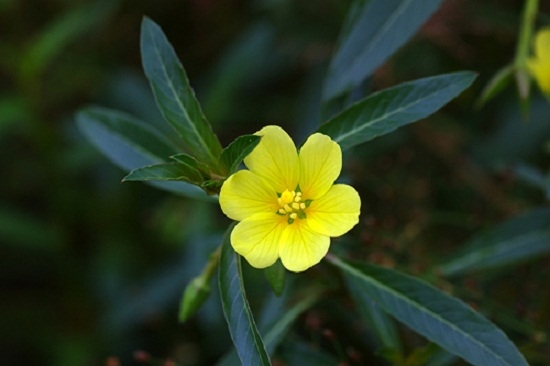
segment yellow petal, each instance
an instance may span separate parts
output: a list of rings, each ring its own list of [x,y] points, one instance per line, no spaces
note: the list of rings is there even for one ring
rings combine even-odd
[[[279,256],[279,249],[283,232],[288,225],[285,217],[280,216],[274,214],[260,214],[247,218],[236,225],[231,234],[231,244],[235,251],[244,257],[254,268],[264,268],[270,266],[275,263]]]
[[[280,246],[279,253],[283,266],[291,271],[300,272],[305,270],[318,263],[327,254],[330,244],[330,238],[313,231],[307,226],[306,220],[297,220],[292,224],[287,226],[283,233],[282,241]]]
[[[355,189],[350,186],[342,184],[338,184],[333,186],[323,197],[312,202],[307,210],[307,224],[312,230],[321,234],[333,237],[340,236],[347,232],[357,224],[359,216],[361,203],[359,195]]]
[[[270,184],[279,194],[287,190],[294,191],[298,183],[298,162],[297,151],[294,143],[288,134],[281,128],[277,126],[267,126],[255,134],[262,136],[261,141],[252,152],[243,161],[249,169]]]
[[[546,93],[550,93],[550,59],[545,63],[538,59],[529,59],[527,64],[530,72],[534,78],[537,82],[541,90]]]
[[[228,178],[224,183],[220,192],[219,200],[222,211],[230,218],[234,220],[241,221],[252,215],[260,213],[275,213],[279,207],[277,200],[277,194],[273,188],[258,176],[247,170],[241,170]]]
[[[319,133],[315,133],[309,137],[300,150],[299,154],[300,168],[300,177],[299,181],[301,190],[305,199],[315,199],[324,195],[330,188],[341,172],[342,162],[342,153],[339,145],[333,141],[327,136]]]
[[[536,34],[535,41],[535,53],[537,57],[542,63],[547,65],[550,69],[550,28],[546,28],[541,30]]]

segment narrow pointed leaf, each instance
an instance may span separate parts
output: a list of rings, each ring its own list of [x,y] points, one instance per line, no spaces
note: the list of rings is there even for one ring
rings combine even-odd
[[[277,296],[280,296],[284,290],[286,270],[279,259],[271,266],[264,269],[264,273],[273,290]]]
[[[142,22],[141,35],[141,49],[142,61],[145,73],[149,81],[158,106],[164,118],[177,132],[186,144],[186,149],[199,160],[216,168],[218,158],[221,152],[221,146],[209,123],[204,115],[191,87],[184,69],[171,45],[159,26],[150,19],[145,17]]]
[[[397,360],[402,358],[402,347],[399,334],[395,325],[395,321],[384,311],[380,307],[375,301],[367,295],[355,281],[349,281],[348,284],[350,296],[354,299],[359,314],[368,327],[376,336],[380,344],[383,348],[382,352],[388,359]]]
[[[257,146],[260,141],[261,137],[256,135],[244,135],[237,138],[222,151],[220,158],[220,163],[227,173],[228,176],[234,173],[237,169],[239,165],[247,155],[251,153],[253,149]]]
[[[435,11],[443,0],[372,0],[365,2],[361,9],[352,7],[337,51],[330,66],[324,90],[324,99],[328,100],[337,96],[358,86],[396,51],[412,37],[420,27]]]
[[[148,181],[152,180],[163,181],[184,181],[192,184],[199,185],[202,183],[202,175],[195,169],[187,165],[179,163],[164,163],[138,168],[130,172],[122,181]]]
[[[347,149],[393,131],[398,128],[424,118],[437,111],[471,85],[476,76],[471,72],[456,72],[412,81],[375,93],[354,104],[321,126],[319,132],[329,135],[335,141],[341,145],[342,149]]]
[[[514,345],[501,330],[481,315],[459,300],[444,293],[432,286],[420,280],[391,269],[346,261],[333,256],[328,259],[341,270],[346,282],[361,290],[387,312],[412,329],[448,351],[457,355],[473,365],[515,366],[528,365],[524,358]]]
[[[224,239],[220,261],[219,274],[219,285],[223,312],[229,327],[230,333],[238,355],[243,365],[271,365],[271,363],[264,344],[256,326],[245,292],[241,267],[241,257],[234,252],[230,244],[230,237],[231,227],[227,232]]]
[[[202,173],[205,177],[209,177],[210,175],[210,171],[207,165],[204,164],[199,162],[193,157],[189,155],[185,154],[181,153],[183,154],[177,154],[169,157],[172,159],[182,164],[189,166],[194,169],[197,170]]]
[[[76,118],[79,128],[87,138],[118,165],[129,170],[142,166],[165,161],[170,155],[174,155],[177,151],[173,145],[150,125],[134,117],[122,112],[100,107],[89,107],[78,112]]]
[[[169,156],[176,154],[177,150],[168,139],[150,125],[125,113],[101,107],[90,107],[79,111],[76,117],[76,121],[81,132],[92,144],[115,164],[127,172],[137,168],[165,162]],[[181,195],[198,199],[211,199],[201,189],[182,181],[164,182],[152,181],[148,184],[164,190]]]
[[[524,262],[529,259],[538,258],[542,255],[550,252],[550,209],[544,208],[532,211],[503,223],[491,231],[483,233],[472,239],[471,241],[461,253],[456,255],[454,259],[439,267],[439,272],[447,276],[455,276],[470,272],[491,269],[496,267]]]
[[[283,307],[283,308],[280,314],[276,314],[278,319],[274,324],[270,324],[269,327],[264,326],[263,329],[265,332],[264,343],[269,353],[274,352],[281,342],[283,342],[286,335],[292,326],[303,312],[307,310],[321,298],[322,292],[314,290],[296,302],[294,300],[292,304],[289,308]],[[232,351],[224,357],[222,359],[216,366],[229,366],[236,365],[239,360],[235,351]]]
[[[497,95],[513,81],[514,71],[514,65],[508,65],[507,66],[499,70],[487,84],[483,90],[481,95],[476,103],[476,107],[480,108]]]

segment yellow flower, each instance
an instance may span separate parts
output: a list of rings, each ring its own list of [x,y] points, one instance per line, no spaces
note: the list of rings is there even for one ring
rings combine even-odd
[[[360,198],[355,189],[345,184],[333,184],[341,172],[342,158],[340,146],[325,135],[318,133],[311,135],[298,152],[292,140],[284,130],[277,126],[267,126],[257,133],[263,138],[253,151],[243,160],[249,170],[242,170],[229,177],[222,186],[219,199],[222,211],[230,218],[239,222],[231,233],[231,243],[235,251],[246,258],[253,267],[264,268],[272,265],[280,258],[284,266],[289,270],[297,272],[303,271],[316,264],[327,254],[331,237],[341,236],[357,224],[360,210]]]
[[[529,70],[538,83],[541,90],[548,95],[550,95],[550,28],[546,28],[538,32],[535,38],[534,49],[535,47],[535,57],[530,58],[527,63]]]

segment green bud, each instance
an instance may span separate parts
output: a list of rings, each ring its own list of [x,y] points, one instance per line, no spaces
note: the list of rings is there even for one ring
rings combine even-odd
[[[178,317],[180,322],[184,322],[194,315],[204,302],[208,299],[211,290],[209,284],[205,282],[203,277],[200,276],[193,279],[187,286],[183,294],[182,299],[180,304],[179,315]]]

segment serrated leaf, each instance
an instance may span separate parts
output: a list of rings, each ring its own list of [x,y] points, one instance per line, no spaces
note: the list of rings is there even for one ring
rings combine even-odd
[[[362,291],[386,311],[415,331],[452,353],[475,365],[514,366],[528,365],[524,358],[514,345],[501,330],[461,301],[446,294],[434,287],[420,280],[391,269],[347,261],[332,256],[328,259],[340,269],[347,283],[353,282],[355,287]]]
[[[130,172],[122,181],[147,181],[151,180],[166,181],[184,181],[192,184],[199,185],[202,183],[202,176],[199,172],[188,165],[186,165],[179,163],[164,163],[138,168]]]
[[[398,128],[426,117],[435,112],[471,85],[477,75],[471,72],[456,72],[412,81],[375,93],[354,104],[324,124],[320,126],[319,131],[332,137],[344,150],[393,131]]]
[[[550,209],[544,208],[532,211],[503,223],[491,231],[483,233],[473,238],[464,250],[452,260],[439,267],[439,272],[446,276],[455,276],[474,271],[490,269],[501,266],[524,262],[529,259],[536,258],[545,253],[550,252]]]
[[[271,287],[277,296],[281,295],[284,288],[286,271],[280,260],[277,260],[273,265],[264,269],[264,273]]]
[[[221,146],[209,123],[204,115],[191,87],[184,69],[175,52],[160,27],[146,16],[142,21],[141,36],[141,51],[143,67],[152,89],[157,105],[166,121],[171,125],[185,142],[187,148],[198,160],[206,163],[211,166],[216,167],[218,163],[218,158],[221,152]]]
[[[324,100],[328,100],[354,88],[361,84],[365,78],[371,74],[390,56],[413,36],[420,27],[433,13],[440,6],[441,0],[374,0],[365,2],[361,9],[352,7],[348,16],[351,20],[346,21],[346,26],[337,51],[331,63],[324,90]]]
[[[238,355],[243,365],[271,365],[271,363],[264,344],[258,331],[249,305],[244,286],[241,265],[241,257],[235,253],[230,244],[230,236],[233,226],[228,229],[225,235],[221,254],[219,272],[219,285],[223,312],[229,327],[230,334],[236,349]]]
[[[251,153],[253,149],[257,146],[260,141],[261,137],[256,135],[243,135],[238,137],[223,150],[220,157],[220,163],[227,173],[227,177],[228,176],[234,173],[237,169],[239,165],[247,155]]]

